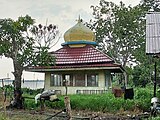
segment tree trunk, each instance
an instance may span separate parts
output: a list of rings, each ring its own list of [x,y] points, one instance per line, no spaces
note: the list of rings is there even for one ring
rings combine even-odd
[[[13,83],[14,87],[14,96],[13,100],[11,104],[12,107],[15,108],[22,109],[23,107],[23,103],[22,105],[23,101],[22,97],[21,84],[21,78],[23,70],[21,66],[17,64],[13,61],[14,67],[14,72],[13,72],[15,79]]]

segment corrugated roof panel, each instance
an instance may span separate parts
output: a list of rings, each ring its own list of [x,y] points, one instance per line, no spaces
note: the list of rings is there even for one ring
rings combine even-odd
[[[160,12],[151,12],[147,14],[146,17],[147,18],[146,21],[146,53],[149,54],[159,54],[160,52]]]

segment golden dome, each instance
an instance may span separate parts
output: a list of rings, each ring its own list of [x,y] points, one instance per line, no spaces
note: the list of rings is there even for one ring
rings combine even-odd
[[[81,20],[80,19],[79,17],[78,23],[74,26],[65,32],[64,37],[65,42],[74,43],[72,42],[77,42],[77,45],[79,41],[80,42],[82,43],[83,40],[83,43],[88,42],[95,42],[95,36],[93,32],[93,30],[92,32],[89,28],[82,24]]]

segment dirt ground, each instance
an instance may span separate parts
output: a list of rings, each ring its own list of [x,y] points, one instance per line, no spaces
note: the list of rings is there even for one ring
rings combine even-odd
[[[55,114],[56,114],[56,112],[54,109],[51,113],[51,110],[50,112],[46,111],[42,113],[43,112],[36,111],[30,110],[32,111],[24,110],[8,110],[10,111],[2,112],[1,110],[1,118],[4,118],[8,120],[46,120],[50,118],[50,120],[64,120],[68,118],[65,117],[65,113],[62,113],[57,116],[53,117],[50,117]],[[119,119],[117,118],[121,118],[121,119],[122,120],[124,119],[124,118],[116,116],[110,115],[101,115],[95,114],[83,115],[83,116],[78,113],[76,114],[72,114],[73,116],[73,120],[75,119],[75,120],[79,119],[90,120],[91,118],[95,120],[100,120],[104,119],[105,120],[106,118],[111,119],[120,120],[120,119]],[[128,118],[125,118],[125,120],[126,119]]]
[[[14,109],[6,110],[6,111],[3,109],[0,110],[0,120],[67,120],[65,112],[61,112],[61,113],[54,117],[52,116],[59,112],[62,110],[47,109],[47,107],[44,111],[38,110],[16,110],[18,109],[12,110]],[[144,116],[144,113],[143,116],[140,116],[140,113],[137,117],[137,114],[125,111],[122,113],[113,113],[115,114],[107,113],[96,112],[84,111],[76,111],[72,110],[72,120],[139,120],[143,117],[144,118],[149,116]],[[4,119],[1,119],[2,118]]]

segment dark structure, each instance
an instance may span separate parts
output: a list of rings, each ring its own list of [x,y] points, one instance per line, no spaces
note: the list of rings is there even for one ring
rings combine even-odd
[[[148,14],[147,12],[146,18],[147,16],[146,23],[146,53],[147,55],[151,55],[155,58],[160,57],[160,12],[149,12]],[[152,96],[156,97],[156,91],[157,79],[156,81],[157,75],[157,65],[155,60],[154,70],[155,68],[154,73],[154,95]]]

